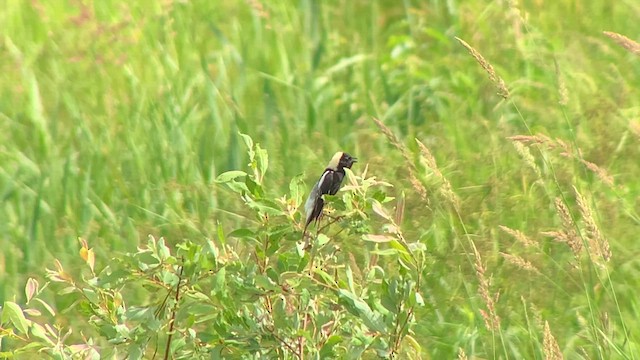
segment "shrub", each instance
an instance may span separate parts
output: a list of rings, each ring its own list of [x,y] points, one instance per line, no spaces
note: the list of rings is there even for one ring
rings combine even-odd
[[[263,185],[268,169],[268,154],[247,135],[241,135],[248,148],[250,162],[248,171],[235,170],[220,174],[216,182],[234,192],[244,205],[235,214],[244,219],[241,227],[227,232],[228,224],[220,222],[216,239],[190,239],[169,245],[166,239],[149,236],[148,243],[135,252],[113,258],[107,265],[96,264],[93,249],[82,239],[80,254],[87,267],[79,274],[68,273],[59,261],[47,275],[49,282],[42,287],[32,278],[26,285],[27,305],[5,302],[2,313],[3,337],[16,346],[10,356],[47,354],[55,358],[82,357],[86,358],[117,357],[127,354],[130,359],[163,357],[180,359],[232,357],[237,358],[271,357],[358,358],[369,352],[385,358],[406,357],[420,353],[418,342],[412,337],[417,307],[425,306],[420,291],[421,278],[428,271],[424,245],[406,240],[401,229],[404,202],[403,195],[396,200],[387,193],[392,185],[367,176],[367,167],[358,175],[350,171],[342,191],[326,200],[333,213],[321,220],[310,251],[303,250],[299,211],[306,186],[299,175],[290,182],[288,194],[280,198]],[[86,320],[87,327],[77,328],[53,324],[59,312],[39,298],[43,291],[54,290],[73,304],[64,312],[79,312]],[[367,250],[357,255],[342,249],[350,243]],[[43,316],[37,308],[43,308],[51,316]]]

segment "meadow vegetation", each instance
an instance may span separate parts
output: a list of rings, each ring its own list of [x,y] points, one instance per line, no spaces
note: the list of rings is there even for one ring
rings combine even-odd
[[[592,359],[637,358],[640,353],[639,246],[640,213],[640,3],[632,1],[296,1],[78,1],[60,2],[7,0],[0,14],[0,327],[0,358],[199,358]],[[333,153],[341,149],[359,158],[338,195],[327,198],[329,213],[313,233],[313,249],[301,249],[304,199]]]

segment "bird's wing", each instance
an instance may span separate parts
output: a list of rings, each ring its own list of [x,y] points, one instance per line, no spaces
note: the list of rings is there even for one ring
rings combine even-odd
[[[333,177],[329,191],[327,193],[331,195],[335,195],[339,190],[341,186],[341,184],[345,175],[344,172],[336,171],[337,172],[333,172]]]
[[[333,195],[336,193],[333,191],[337,178],[337,173],[330,169],[326,169],[318,183],[319,191],[320,195],[329,194]]]
[[[305,212],[307,216],[312,212],[316,199],[319,197],[317,183],[316,184],[312,189],[306,201],[305,206]]]

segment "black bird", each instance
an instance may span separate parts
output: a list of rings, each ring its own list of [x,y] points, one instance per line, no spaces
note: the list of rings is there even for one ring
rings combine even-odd
[[[358,160],[345,152],[337,152],[333,157],[327,166],[319,180],[313,187],[305,204],[306,221],[303,233],[304,238],[308,227],[313,221],[317,221],[322,213],[324,205],[323,195],[327,194],[331,195],[335,195],[339,190],[345,174],[344,168],[350,168]],[[305,247],[306,249],[310,246],[308,240]]]

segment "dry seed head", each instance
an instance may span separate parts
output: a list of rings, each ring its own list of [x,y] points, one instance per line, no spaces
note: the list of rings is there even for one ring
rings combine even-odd
[[[545,321],[544,330],[544,339],[543,341],[545,357],[546,360],[559,360],[563,359],[563,355],[555,338],[551,332],[549,325],[547,321]]]
[[[563,106],[567,106],[569,99],[569,95],[564,78],[561,73],[560,69],[558,64],[556,60],[555,65],[555,70],[557,82],[557,89],[559,97],[558,103]]]
[[[558,103],[563,106],[567,105],[569,101],[569,93],[566,87],[566,83],[565,83],[563,78],[559,78],[558,88],[559,98]]]
[[[602,238],[602,243],[600,244],[600,248],[602,255],[603,259],[608,262],[611,258],[612,254],[609,242],[606,238]]]
[[[576,198],[578,207],[585,225],[587,236],[590,248],[590,254],[602,257],[605,261],[609,261],[611,257],[611,250],[608,241],[602,235],[595,221],[593,214],[586,198],[578,192],[577,188],[573,187],[576,194]]]
[[[561,231],[557,232],[557,240],[565,242],[570,247],[576,258],[578,258],[582,249],[582,241],[576,231],[575,224],[567,207],[561,198],[555,198],[555,204],[556,210],[561,220],[563,228]]]
[[[583,159],[579,159],[581,163],[583,163],[587,168],[588,169],[596,174],[600,180],[610,187],[614,187],[614,180],[612,176],[608,174],[608,172],[604,169],[591,162],[587,161]]]
[[[578,258],[582,249],[582,242],[575,234],[575,233],[571,235],[564,230],[557,231],[541,232],[542,235],[551,237],[555,240],[562,243],[566,243],[573,252],[575,257]]]
[[[451,185],[447,179],[443,177],[442,176],[443,185],[442,183],[441,189],[441,193],[444,198],[449,201],[449,202],[459,213],[460,209],[460,200],[457,195],[453,190]]]
[[[459,348],[458,355],[458,360],[467,360],[468,358],[466,354],[462,348]]]
[[[479,282],[478,293],[485,303],[487,311],[481,310],[480,311],[485,323],[486,328],[489,330],[497,330],[500,325],[500,319],[496,313],[495,308],[495,299],[490,294],[489,288],[490,286],[490,282],[485,275],[486,271],[486,268],[482,261],[480,254],[472,241],[475,260],[474,266],[476,271],[476,276]]]
[[[415,174],[415,170],[416,168],[411,159],[408,151],[405,147],[395,135],[383,122],[376,118],[372,118],[378,127],[388,140],[396,149],[400,151],[408,167],[409,176],[410,182],[414,189],[420,196],[423,200],[427,202],[427,206],[429,206],[430,201],[429,201],[426,188],[423,185],[417,178]]]
[[[397,137],[395,135],[383,122],[376,118],[372,118],[373,120],[388,140],[396,149],[400,151],[406,162],[411,168],[416,168],[412,161],[407,150]]]
[[[605,31],[602,33],[615,41],[619,45],[623,47],[627,50],[635,54],[636,55],[640,56],[640,44],[630,39],[623,35],[613,32]]]
[[[438,168],[437,163],[434,157],[428,148],[420,140],[416,139],[415,139],[417,144],[418,144],[421,154],[425,160],[428,167],[432,169],[435,172],[441,173],[440,172]]]
[[[412,170],[409,170],[409,174],[410,182],[415,191],[419,194],[422,199],[427,202],[427,206],[430,206],[430,201],[427,195],[427,191],[423,184],[419,181]]]
[[[522,232],[518,230],[511,229],[505,226],[499,224],[499,228],[504,232],[508,234],[521,243],[526,247],[530,247],[539,248],[539,244],[535,241],[534,241],[529,238]]]
[[[468,51],[471,55],[480,65],[488,74],[490,79],[494,84],[498,91],[498,95],[504,99],[508,99],[510,95],[509,91],[503,79],[498,76],[495,71],[492,65],[476,50],[462,39],[455,37]]]
[[[523,37],[523,24],[524,20],[518,7],[518,2],[515,0],[508,0],[507,3],[509,10],[506,16],[511,20],[514,37],[517,41],[522,41]]]
[[[600,319],[604,332],[609,332],[611,328],[610,326],[611,324],[609,313],[605,311],[605,312],[602,313]]]
[[[602,182],[611,187],[614,187],[614,179],[606,170],[591,162],[584,160],[581,150],[578,148],[574,150],[571,146],[561,139],[552,139],[544,135],[539,134],[535,135],[519,135],[508,137],[514,144],[518,150],[517,144],[544,144],[548,149],[553,150],[559,149],[561,156],[568,158],[574,158],[581,162],[588,169],[597,175]],[[526,155],[521,154],[526,162]],[[638,129],[638,134],[640,137],[640,126]]]
[[[420,150],[420,153],[425,162],[427,166],[440,180],[442,184],[440,188],[441,195],[453,205],[456,210],[459,210],[460,206],[460,201],[457,195],[453,190],[451,184],[448,180],[442,173],[438,167],[435,159],[429,149],[419,140],[415,139],[418,146]]]
[[[555,141],[557,145],[556,147],[561,149],[560,155],[569,158],[573,156],[573,153],[571,148],[567,143],[560,139],[556,138]],[[580,151],[578,149],[578,155],[582,156],[581,155]]]
[[[549,150],[561,149],[561,155],[566,157],[570,157],[572,153],[570,146],[560,139],[552,139],[545,135],[541,134],[534,135],[516,135],[507,138],[513,141],[525,144],[541,144],[545,145]]]
[[[539,328],[543,328],[544,324],[541,311],[536,307],[534,303],[530,303],[529,307],[534,319],[535,323]]]
[[[517,266],[519,268],[538,274],[540,274],[540,272],[533,264],[519,256],[500,252],[500,253],[505,259],[506,260],[513,265]]]
[[[525,144],[544,144],[551,148],[556,148],[555,144],[553,140],[545,135],[539,134],[534,135],[517,135],[508,137],[509,140]]]
[[[631,121],[629,124],[629,128],[634,135],[640,139],[640,121]]]
[[[575,230],[575,225],[568,208],[564,202],[561,198],[557,197],[555,200],[555,204],[556,210],[562,222],[563,228],[568,231],[571,230]]]
[[[525,164],[535,172],[538,178],[542,177],[540,168],[538,166],[535,161],[535,159],[531,153],[528,147],[527,147],[520,142],[512,141],[512,145],[513,144],[517,152],[523,160]]]

